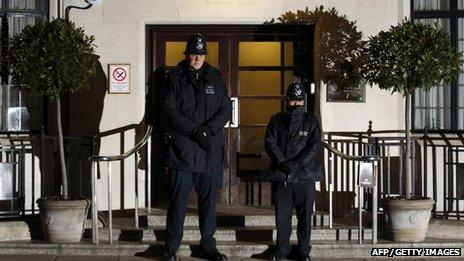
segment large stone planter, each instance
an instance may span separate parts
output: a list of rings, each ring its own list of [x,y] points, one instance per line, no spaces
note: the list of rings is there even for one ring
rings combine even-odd
[[[46,198],[41,198],[37,200],[40,210],[42,225],[42,229],[46,240],[53,243],[76,243],[81,241],[82,236],[84,229],[84,222],[86,218],[89,205],[89,201],[85,199],[73,200],[62,200]]]
[[[393,198],[387,198],[385,201],[385,215],[387,226],[389,229],[390,235],[394,241],[401,242],[420,242],[424,241],[427,231],[431,213],[434,202],[431,198],[415,199]]]

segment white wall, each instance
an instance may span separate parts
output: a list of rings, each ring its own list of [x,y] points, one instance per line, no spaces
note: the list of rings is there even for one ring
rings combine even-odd
[[[381,30],[388,29],[390,25],[395,24],[404,17],[409,1],[405,0],[323,0],[313,1],[291,0],[194,0],[102,0],[102,3],[86,11],[76,10],[71,10],[71,20],[84,27],[87,33],[96,36],[97,53],[101,56],[101,62],[105,70],[108,63],[127,62],[131,64],[131,70],[132,78],[130,95],[107,95],[100,129],[105,130],[132,123],[139,122],[143,116],[145,84],[145,24],[158,24],[171,23],[176,24],[215,23],[259,24],[273,17],[277,17],[285,11],[293,11],[305,8],[310,3],[309,8],[312,9],[323,4],[326,8],[334,7],[342,14],[346,14],[349,19],[357,21],[358,28],[363,32],[366,37],[376,34]],[[402,127],[402,98],[397,95],[393,96],[376,88],[366,87],[366,103],[325,103],[325,87],[321,95],[324,126],[324,131],[340,130],[366,130],[368,120],[374,120],[374,129],[397,129]],[[84,5],[82,0],[64,0],[65,4]]]

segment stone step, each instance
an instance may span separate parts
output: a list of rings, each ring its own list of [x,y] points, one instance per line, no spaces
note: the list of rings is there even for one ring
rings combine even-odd
[[[31,238],[31,233],[28,225],[27,222],[20,220],[14,220],[10,221],[8,220],[4,220],[0,222],[0,241],[26,240],[32,239]]]
[[[244,215],[236,214],[235,215],[229,214],[225,215],[219,214],[218,213],[217,220],[218,227],[228,227],[233,226],[235,227],[242,226],[246,227],[251,226],[259,226],[263,227],[270,226],[275,226],[275,218],[274,214],[248,214]],[[166,223],[166,213],[157,213],[155,214],[148,214],[140,218],[144,219],[147,218],[140,223],[146,222],[146,226],[164,226]],[[315,227],[328,227],[329,221],[329,215],[325,213],[321,212],[316,212],[312,217],[312,225]],[[197,214],[193,213],[187,213],[185,218],[184,225],[187,226],[198,226],[199,223]],[[296,215],[292,215],[292,226],[297,226],[297,219]]]
[[[236,227],[234,228],[218,228],[215,234],[216,240],[226,242],[254,242],[275,241],[278,233],[274,227]],[[153,227],[149,228],[138,229],[128,228],[113,228],[113,240],[128,241],[136,242],[157,241],[163,242],[166,239],[167,233],[164,227]],[[312,229],[311,240],[316,241],[324,240],[328,241],[345,240],[358,240],[358,232],[357,228],[336,228],[332,229],[316,227]],[[192,241],[200,241],[201,235],[198,227],[192,227],[186,226],[184,229],[183,241],[187,242]],[[104,228],[99,230],[99,240],[107,242],[109,239],[109,228]],[[364,240],[368,240],[372,239],[372,230],[369,228],[365,228],[362,235]],[[296,226],[292,229],[291,240],[297,240]],[[91,231],[86,229],[85,237],[90,238]]]
[[[102,242],[98,245],[91,244],[88,240],[84,240],[81,244],[54,244],[37,241],[12,242],[0,244],[0,255],[45,255],[102,256],[106,255],[117,256],[142,256],[159,259],[164,255],[164,245],[160,242],[148,242],[144,243],[136,242],[116,242],[112,245]],[[352,241],[340,241],[334,242],[320,241],[313,242],[311,254],[313,258],[345,258],[345,260],[353,260],[356,258],[371,258],[371,252],[373,247],[380,248],[409,248],[413,247],[418,248],[428,247],[433,248],[464,248],[464,242],[449,241],[429,239],[425,242],[417,243],[397,243],[385,240],[381,240],[375,245],[366,240],[360,245]],[[218,241],[217,244],[218,249],[227,256],[263,258],[273,251],[273,242],[252,243],[244,242],[222,242]],[[193,256],[198,255],[199,251],[198,242],[183,242],[178,251],[179,256]],[[459,261],[463,257],[456,257]],[[452,257],[447,257],[446,260],[450,259]]]

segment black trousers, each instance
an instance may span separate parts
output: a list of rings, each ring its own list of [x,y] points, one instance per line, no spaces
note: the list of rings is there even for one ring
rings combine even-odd
[[[276,217],[277,233],[277,253],[283,257],[285,257],[291,252],[290,242],[290,238],[292,231],[292,223],[291,225],[293,207],[295,207],[298,222],[297,227],[298,249],[300,255],[308,255],[311,250],[310,242],[311,230],[311,217],[313,209],[313,204],[315,197],[315,183],[310,181],[306,182],[287,183],[286,187],[283,182],[274,182],[274,200]]]
[[[188,198],[193,186],[198,196],[198,208],[199,224],[201,235],[200,245],[205,249],[209,249],[215,246],[214,235],[216,228],[216,202],[219,189],[218,179],[216,175],[222,175],[222,173],[213,172],[207,173],[195,173],[183,171],[175,169],[170,169],[170,183],[171,195],[168,209],[166,226],[168,235],[167,236],[166,245],[168,253],[175,253],[178,249],[182,240],[185,215],[187,208]]]

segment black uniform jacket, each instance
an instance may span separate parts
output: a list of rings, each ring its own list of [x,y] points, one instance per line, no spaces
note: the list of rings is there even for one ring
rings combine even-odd
[[[265,148],[267,153],[271,159],[271,164],[268,173],[268,179],[276,181],[285,181],[285,174],[277,169],[278,165],[287,161],[297,161],[301,167],[295,175],[295,181],[319,181],[323,179],[323,175],[322,168],[317,156],[321,142],[321,131],[319,122],[314,115],[304,112],[304,107],[300,106],[291,113],[283,112],[276,114],[272,117],[267,127],[265,139]]]
[[[168,81],[164,95],[163,108],[166,118],[167,129],[166,136],[168,144],[166,164],[170,167],[191,172],[222,171],[227,165],[226,149],[224,139],[224,127],[231,115],[231,104],[226,87],[218,69],[215,68],[205,62],[198,79],[197,83],[193,83],[188,77],[188,66],[185,60],[176,65],[178,66],[169,72]],[[193,130],[200,126],[207,126],[212,132],[211,136],[213,148],[209,150],[203,150],[191,137]]]

